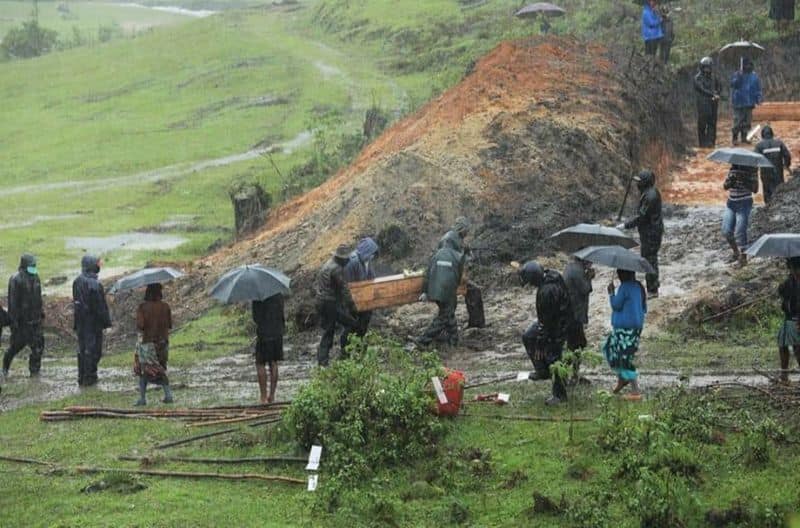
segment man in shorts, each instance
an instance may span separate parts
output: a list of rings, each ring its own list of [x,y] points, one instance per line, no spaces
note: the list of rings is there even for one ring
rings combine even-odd
[[[260,301],[252,301],[252,314],[257,330],[257,337],[255,353],[256,366],[260,395],[260,403],[265,404],[274,402],[275,395],[278,378],[278,361],[283,360],[283,335],[285,331],[284,300],[282,294],[277,294]],[[270,379],[269,392],[267,394],[267,377],[266,368],[269,364]]]

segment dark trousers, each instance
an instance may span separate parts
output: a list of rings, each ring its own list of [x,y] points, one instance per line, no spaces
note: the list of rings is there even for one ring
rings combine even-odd
[[[103,328],[88,327],[82,328],[78,327],[78,348],[78,386],[91,386],[96,384],[98,380],[97,369],[102,353],[103,335]]]
[[[318,307],[320,325],[323,331],[318,349],[318,364],[321,366],[328,366],[330,359],[330,351],[333,346],[337,323],[341,325],[346,329],[349,327],[357,327],[357,322],[342,310],[336,301],[322,301]]]
[[[439,340],[443,337],[449,345],[456,345],[458,342],[458,331],[455,313],[457,302],[455,298],[444,302],[440,301],[436,301],[438,308],[438,312],[435,318],[431,322],[418,341],[423,344],[428,344],[435,340]]]
[[[662,62],[666,65],[669,61],[670,55],[671,54],[672,40],[665,39],[661,39],[659,46],[659,56]]]
[[[645,49],[645,54],[651,56],[655,56],[658,49],[660,43],[662,39],[656,39],[652,40],[644,41]]]
[[[718,115],[717,110],[717,103],[709,104],[707,108],[698,108],[698,120],[697,124],[698,132],[698,143],[701,148],[713,148],[716,143],[716,131]]]
[[[350,336],[355,335],[359,337],[364,337],[368,330],[372,314],[372,312],[359,312],[356,317],[357,326],[345,326],[340,338],[340,344],[342,353],[342,357],[348,357],[349,355],[346,349]]]
[[[778,177],[775,170],[766,170],[762,169],[760,178],[762,185],[762,190],[765,203],[766,204],[772,203],[772,198],[776,189],[782,183],[782,178]]]
[[[650,263],[655,272],[646,274],[647,293],[654,293],[658,292],[660,284],[659,277],[658,254],[661,246],[661,241],[662,237],[661,233],[649,232],[640,231],[641,251],[641,256]]]
[[[44,348],[44,338],[41,323],[36,323],[24,323],[15,328],[12,328],[9,347],[4,355],[2,365],[4,370],[8,370],[14,358],[21,350],[27,346],[30,348],[29,365],[29,371],[31,375],[37,375],[41,366],[41,360]]]
[[[742,141],[746,141],[746,136],[750,129],[751,128],[753,107],[733,108],[733,122],[732,137],[735,142],[740,133]]]
[[[553,396],[563,400],[567,398],[565,380],[556,376],[551,376],[550,369],[551,365],[562,359],[564,340],[548,338],[545,334],[544,329],[537,320],[524,332],[522,338],[527,354],[531,361],[539,379],[546,379],[553,378],[552,391]]]

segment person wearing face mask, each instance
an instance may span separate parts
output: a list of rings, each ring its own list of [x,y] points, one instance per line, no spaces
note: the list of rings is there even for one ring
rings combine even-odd
[[[30,348],[29,365],[29,372],[31,377],[38,376],[44,347],[44,338],[42,328],[44,317],[40,279],[38,275],[36,258],[29,254],[24,254],[21,258],[18,271],[10,278],[8,286],[8,313],[11,329],[10,345],[3,358],[2,372],[6,377],[13,359],[26,346]]]
[[[366,237],[359,241],[355,250],[351,254],[348,261],[343,270],[344,279],[346,283],[365,281],[375,279],[375,273],[373,264],[379,253],[379,246],[372,238]],[[358,324],[356,327],[346,327],[341,336],[341,347],[344,352],[350,336],[354,334],[360,337],[364,336],[368,330],[369,325],[372,315],[371,311],[357,312],[355,319]]]

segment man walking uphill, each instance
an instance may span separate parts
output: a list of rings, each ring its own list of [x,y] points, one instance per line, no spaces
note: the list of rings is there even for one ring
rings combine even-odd
[[[318,364],[326,367],[329,363],[330,350],[333,345],[337,323],[347,328],[355,328],[358,324],[354,317],[356,311],[355,306],[343,276],[343,269],[350,257],[350,252],[346,246],[341,244],[319,271],[316,285],[317,307],[321,326],[323,331],[318,350]]]
[[[718,104],[721,94],[721,82],[713,73],[713,60],[709,57],[703,57],[700,62],[700,68],[694,79],[694,87],[696,99],[697,119],[699,147],[704,148],[714,148],[716,141],[716,131],[718,115]]]
[[[82,272],[73,282],[74,328],[77,334],[79,346],[78,355],[78,384],[83,387],[95,385],[98,381],[97,374],[97,367],[102,354],[103,330],[111,326],[111,320],[102,284],[98,281],[98,274],[100,270],[100,260],[90,255],[85,255],[81,260]]]
[[[646,275],[648,297],[657,297],[660,284],[659,280],[658,253],[661,246],[664,229],[662,214],[662,202],[660,193],[655,186],[655,174],[649,170],[643,170],[634,179],[641,194],[637,216],[624,224],[623,228],[630,229],[636,226],[640,236],[641,254],[653,267],[654,273]]]
[[[746,136],[750,129],[752,122],[752,116],[753,108],[762,102],[762,92],[760,80],[755,72],[753,63],[750,58],[744,57],[742,64],[742,69],[734,73],[731,80],[733,115],[732,142],[735,146],[740,134],[742,142],[749,143]]]
[[[760,173],[765,204],[770,204],[775,190],[780,184],[784,183],[784,168],[789,169],[791,164],[791,155],[785,144],[779,139],[774,137],[774,133],[771,126],[767,125],[763,127],[761,134],[763,139],[755,146],[755,151],[765,156],[772,164],[774,168],[761,167]]]
[[[18,271],[10,278],[8,286],[8,314],[11,325],[11,332],[10,345],[3,358],[3,374],[7,376],[13,358],[26,346],[30,347],[29,367],[31,377],[39,375],[44,344],[42,325],[44,318],[41,293],[41,286],[34,255],[24,254],[21,258]]]

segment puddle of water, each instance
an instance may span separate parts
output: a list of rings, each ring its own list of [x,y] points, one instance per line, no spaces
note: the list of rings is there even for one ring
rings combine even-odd
[[[198,10],[188,9],[176,6],[149,6],[136,3],[129,3],[107,3],[106,5],[129,7],[158,11],[197,18],[204,18],[219,13],[219,11],[209,10]]]
[[[168,250],[176,248],[188,240],[183,237],[166,234],[142,233],[131,233],[104,237],[65,237],[65,249],[80,249],[93,254],[102,254],[113,250],[124,249],[132,251],[151,250]]]

